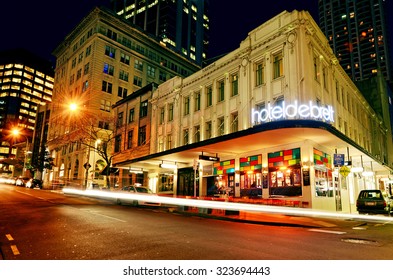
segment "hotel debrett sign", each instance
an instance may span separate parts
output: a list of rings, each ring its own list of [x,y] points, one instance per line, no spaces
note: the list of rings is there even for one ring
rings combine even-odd
[[[252,108],[252,123],[262,123],[286,119],[311,119],[320,120],[328,122],[334,122],[334,116],[333,118],[334,111],[332,106],[322,106],[314,105],[312,101],[307,104],[300,104],[296,101],[292,104],[287,104],[283,101],[280,105],[272,106],[269,102],[267,107],[259,110]]]

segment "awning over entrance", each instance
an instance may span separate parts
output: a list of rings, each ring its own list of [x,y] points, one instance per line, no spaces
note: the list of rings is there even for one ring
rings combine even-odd
[[[353,162],[362,159],[363,163],[373,162],[373,166],[374,172],[391,172],[391,170],[379,160],[375,158],[354,141],[343,134],[328,123],[310,120],[286,120],[267,123],[262,125],[257,125],[248,129],[206,140],[158,153],[122,162],[116,163],[116,167],[126,167],[130,166],[144,168],[156,168],[164,161],[176,162],[180,167],[183,163],[185,167],[198,158],[201,154],[217,156],[221,159],[230,158],[254,151],[281,146],[294,143],[301,143],[308,140],[342,154],[349,155]]]

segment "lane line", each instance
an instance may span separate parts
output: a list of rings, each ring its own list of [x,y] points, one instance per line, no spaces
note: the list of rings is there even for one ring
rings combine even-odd
[[[19,255],[20,253],[16,245],[11,245],[11,249],[14,255]]]
[[[346,234],[346,232],[336,231],[327,230],[315,229],[310,229],[307,231],[318,232],[323,233],[338,234],[336,235]]]
[[[5,235],[8,240],[9,241],[13,241],[14,240],[12,236],[10,235],[12,234],[7,234]]]

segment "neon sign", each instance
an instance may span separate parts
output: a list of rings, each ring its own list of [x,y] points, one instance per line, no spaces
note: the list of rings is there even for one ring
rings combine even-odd
[[[314,105],[312,101],[307,104],[300,104],[300,106],[296,100],[293,104],[286,104],[284,100],[281,105],[273,106],[268,102],[267,108],[260,109],[259,111],[253,108],[251,113],[252,123],[262,123],[271,121],[275,121],[285,119],[313,119],[320,120],[328,122],[334,122],[334,118],[333,115],[334,111],[331,105],[325,107]]]

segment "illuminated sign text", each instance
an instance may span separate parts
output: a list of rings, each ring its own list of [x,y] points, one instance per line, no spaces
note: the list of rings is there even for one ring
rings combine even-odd
[[[316,105],[315,106],[311,100],[308,104],[300,104],[300,106],[296,100],[293,104],[287,104],[283,101],[280,105],[272,106],[269,102],[266,108],[263,108],[259,110],[252,109],[252,123],[261,123],[285,119],[313,119],[320,120],[328,122],[334,122],[334,118],[333,115],[334,111],[332,106],[323,107]]]

